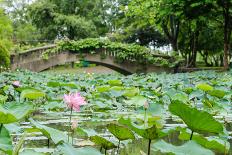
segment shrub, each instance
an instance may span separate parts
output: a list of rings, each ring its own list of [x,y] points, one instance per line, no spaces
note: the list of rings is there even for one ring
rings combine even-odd
[[[2,67],[6,68],[10,66],[10,55],[8,50],[0,41],[0,67]]]

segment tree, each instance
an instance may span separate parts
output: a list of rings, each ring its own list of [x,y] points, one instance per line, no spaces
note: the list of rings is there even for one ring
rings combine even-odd
[[[89,0],[83,1],[73,0],[69,1],[47,0],[43,0],[41,1],[37,1],[31,5],[29,11],[32,22],[44,34],[44,38],[53,39],[60,37],[67,37],[71,39],[77,39],[89,37],[94,37],[102,35],[108,31],[103,19],[104,6],[102,0],[92,0],[94,1]]]
[[[222,10],[218,12],[222,12],[223,17],[224,37],[224,68],[226,71],[229,67],[229,57],[230,41],[231,36],[232,22],[232,12],[231,14],[232,8],[232,1],[230,0],[217,0],[217,4],[221,9]]]
[[[9,67],[10,63],[10,60],[9,51],[12,45],[11,40],[10,40],[12,36],[13,28],[12,30],[12,25],[10,20],[9,17],[6,16],[3,10],[3,9],[0,8],[0,61],[0,66],[7,67]]]
[[[170,0],[135,0],[130,3],[129,2],[127,13],[128,16],[132,17],[139,22],[146,23],[150,23],[148,24],[152,25],[158,29],[161,33],[165,34],[165,35],[169,41],[174,51],[178,51],[178,46],[177,42],[179,33],[180,24],[180,20],[181,16],[178,16],[178,9],[179,9],[178,5],[178,1]]]

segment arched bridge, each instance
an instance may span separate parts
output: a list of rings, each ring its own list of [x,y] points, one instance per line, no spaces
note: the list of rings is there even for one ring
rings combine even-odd
[[[117,62],[115,56],[116,58],[117,53],[115,52],[109,52],[102,50],[100,50],[94,53],[78,53],[67,51],[60,51],[49,55],[48,59],[44,59],[42,56],[44,52],[45,52],[49,49],[55,48],[57,46],[55,45],[48,45],[50,46],[46,46],[29,50],[19,54],[11,55],[11,69],[14,70],[18,68],[22,69],[26,69],[37,72],[41,72],[42,71],[50,68],[54,66],[75,62],[79,60],[84,60],[113,69],[123,74],[141,73],[158,72],[175,72],[175,68],[165,67],[149,64],[151,65],[141,64],[140,64],[130,58],[126,61],[121,62]],[[153,56],[160,57],[161,57],[165,59],[169,59],[172,57],[166,56],[155,55]]]

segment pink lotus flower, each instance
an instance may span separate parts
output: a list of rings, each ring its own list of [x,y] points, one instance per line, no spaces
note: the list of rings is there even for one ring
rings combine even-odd
[[[80,107],[81,105],[85,105],[87,104],[84,97],[81,96],[80,93],[72,93],[68,94],[65,94],[64,97],[64,101],[68,106],[68,107],[73,109],[78,112],[80,111]]]
[[[20,87],[21,85],[20,86],[20,81],[14,81],[13,80],[12,85],[16,87]]]

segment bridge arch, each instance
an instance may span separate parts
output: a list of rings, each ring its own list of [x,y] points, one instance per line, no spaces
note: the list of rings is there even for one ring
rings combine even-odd
[[[11,69],[14,70],[18,68],[32,70],[30,71],[40,72],[55,66],[73,62],[78,61],[83,59],[92,63],[93,63],[107,67],[123,74],[126,75],[134,73],[138,73],[159,72],[173,72],[174,70],[175,69],[169,67],[165,67],[149,64],[151,65],[142,64],[136,63],[138,62],[127,60],[129,61],[125,61],[118,63],[115,57],[115,52],[106,52],[103,50],[93,53],[79,53],[68,51],[60,51],[49,55],[48,59],[45,59],[41,56],[48,50],[56,47],[56,45],[49,45],[47,46],[41,47],[26,51],[23,53],[18,54],[14,55],[11,56]],[[102,57],[104,54],[104,58]]]

